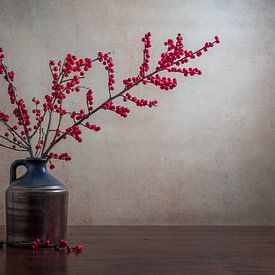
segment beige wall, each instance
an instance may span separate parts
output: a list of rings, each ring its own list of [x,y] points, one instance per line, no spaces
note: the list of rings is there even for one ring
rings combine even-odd
[[[162,49],[162,41],[181,32],[184,37],[186,47],[196,49],[217,34],[221,37],[222,43],[195,62],[204,71],[201,77],[186,78],[179,76],[180,84],[171,94],[163,94],[153,87],[144,89],[149,98],[157,99],[161,102],[158,108],[148,111],[132,107],[132,115],[126,120],[108,112],[97,113],[95,120],[104,129],[99,133],[87,133],[85,142],[80,145],[74,142],[65,143],[59,147],[60,151],[67,150],[73,154],[74,160],[69,163],[60,163],[53,173],[65,182],[70,191],[69,223],[74,224],[167,224],[188,225],[192,224],[275,225],[275,86],[274,75],[275,1],[200,1],[158,0],[144,1],[102,0],[98,1],[78,0],[72,1],[0,0],[0,46],[6,49],[7,62],[17,73],[16,82],[19,93],[29,100],[34,96],[41,97],[49,90],[50,75],[48,71],[48,58],[63,58],[68,52],[94,57],[99,50],[112,51],[116,66],[117,89],[122,88],[121,80],[136,73],[140,62],[142,47],[139,40],[145,32],[152,31],[154,62]],[[0,149],[0,183],[0,223],[4,223],[4,190],[8,187],[9,166],[12,160],[24,157],[20,154]],[[105,74],[96,65],[94,71],[87,81],[96,91],[98,102],[107,96]],[[1,84],[1,108],[6,109],[7,101],[3,84]],[[136,88],[136,94],[143,93],[144,87]],[[78,100],[74,99],[75,103],[81,106]]]

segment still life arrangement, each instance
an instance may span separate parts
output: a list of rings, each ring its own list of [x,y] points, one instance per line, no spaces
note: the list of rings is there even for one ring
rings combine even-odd
[[[54,177],[48,172],[47,167],[54,170],[57,160],[66,161],[73,160],[69,152],[58,152],[56,148],[59,143],[72,139],[79,143],[83,142],[82,135],[84,129],[96,132],[101,131],[101,126],[93,123],[93,115],[100,111],[109,111],[124,118],[129,117],[131,104],[141,107],[148,108],[156,107],[158,103],[156,99],[145,99],[133,94],[136,86],[153,85],[165,92],[174,89],[178,82],[176,76],[193,76],[203,74],[199,68],[187,66],[190,61],[201,56],[221,40],[216,35],[213,41],[207,42],[199,49],[195,51],[185,49],[182,36],[178,34],[175,39],[169,38],[164,43],[165,48],[153,70],[150,64],[151,33],[149,32],[142,38],[143,48],[143,60],[135,76],[126,77],[123,81],[123,89],[116,92],[115,85],[114,60],[109,53],[99,52],[95,58],[88,57],[80,58],[73,54],[68,54],[64,60],[49,60],[49,69],[52,76],[50,93],[45,95],[43,100],[34,97],[31,102],[26,103],[15,87],[15,73],[6,65],[4,51],[0,47],[0,74],[7,85],[7,94],[12,110],[0,103],[0,122],[2,126],[0,133],[0,147],[16,151],[26,152],[30,157],[14,161],[11,166],[10,185],[6,191],[6,241],[8,245],[25,243],[29,248],[45,247],[51,241],[52,247],[69,247],[68,250],[81,251],[83,246],[71,247],[67,246],[66,235],[68,208],[68,191],[63,183]],[[97,62],[106,70],[107,82],[106,100],[95,106],[94,101],[95,95],[92,88],[83,84],[83,79],[88,76]],[[71,96],[83,95],[83,106],[72,107],[70,101]],[[18,178],[16,173],[18,165],[26,167],[26,172],[23,176]],[[33,107],[29,108],[32,103]]]

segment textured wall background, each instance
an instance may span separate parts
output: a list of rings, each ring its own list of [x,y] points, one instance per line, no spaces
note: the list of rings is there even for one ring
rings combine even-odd
[[[171,94],[163,94],[153,87],[137,88],[135,94],[147,94],[148,98],[159,99],[159,107],[150,111],[133,108],[131,116],[125,120],[109,112],[97,113],[95,120],[104,128],[100,133],[85,133],[86,141],[79,145],[71,141],[58,147],[60,151],[68,149],[74,156],[73,162],[59,164],[54,174],[65,182],[70,191],[69,223],[74,224],[219,224],[248,225],[275,224],[275,84],[274,77],[275,1],[194,1],[164,0],[138,1],[108,0],[92,1],[82,0],[54,1],[0,0],[0,46],[6,50],[7,63],[16,71],[16,85],[20,94],[29,100],[34,96],[42,98],[50,86],[50,75],[48,69],[48,58],[62,58],[69,52],[82,56],[95,57],[99,50],[107,51],[111,50],[116,66],[117,89],[122,88],[121,79],[135,75],[142,58],[142,46],[139,40],[145,32],[152,31],[153,52],[154,62],[163,49],[162,41],[180,32],[184,35],[185,47],[195,50],[218,34],[223,42],[194,62],[204,72],[201,77],[185,78],[180,76],[180,84]],[[0,223],[4,224],[4,191],[8,186],[9,166],[12,160],[25,156],[1,149],[0,164]],[[87,82],[96,92],[98,102],[107,96],[105,74],[99,65],[95,65],[93,73]],[[1,108],[7,110],[8,100],[1,80]],[[79,100],[74,99],[74,104],[80,104]]]

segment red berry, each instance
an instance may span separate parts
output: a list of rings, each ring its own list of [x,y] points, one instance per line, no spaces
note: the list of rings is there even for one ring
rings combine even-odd
[[[40,243],[40,239],[38,237],[35,241],[36,244],[39,244]]]
[[[218,36],[213,37],[215,38],[215,42],[218,43],[220,43],[220,40]]]
[[[83,250],[83,246],[79,244],[80,245],[76,245],[75,248],[76,252],[81,252]]]
[[[45,243],[46,245],[50,245],[51,242],[48,240],[46,240]]]
[[[68,242],[69,241],[61,239],[60,241],[59,239],[59,243],[61,247],[63,247],[67,246]]]
[[[50,169],[54,169],[55,167],[55,165],[54,164],[50,164]]]

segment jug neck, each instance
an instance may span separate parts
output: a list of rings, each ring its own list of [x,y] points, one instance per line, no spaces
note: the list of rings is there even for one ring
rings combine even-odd
[[[47,173],[47,167],[46,165],[48,160],[45,158],[26,158],[27,169],[28,173],[32,173],[30,174],[37,173],[42,174]]]
[[[11,177],[10,184],[11,188],[25,188],[49,190],[50,189],[52,190],[63,189],[65,188],[64,184],[48,172],[46,165],[48,160],[47,158],[26,158],[24,161],[23,159],[14,161],[11,166]],[[18,166],[24,166],[27,170],[25,174],[18,178],[16,171]]]

